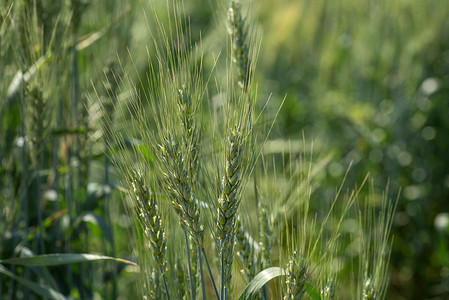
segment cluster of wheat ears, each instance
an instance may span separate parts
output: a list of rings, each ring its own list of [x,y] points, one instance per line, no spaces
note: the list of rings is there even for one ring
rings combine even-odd
[[[309,208],[312,190],[312,168],[308,167],[304,175],[304,157],[291,158],[284,176],[288,179],[283,187],[274,187],[263,180],[263,176],[276,170],[265,166],[264,141],[269,133],[261,134],[258,130],[263,108],[258,110],[256,88],[253,82],[258,42],[249,18],[238,1],[231,1],[227,9],[226,28],[229,51],[214,58],[216,68],[211,75],[204,75],[203,61],[209,53],[204,53],[201,44],[191,44],[188,17],[181,17],[182,5],[176,4],[168,5],[173,10],[169,24],[177,29],[171,31],[154,17],[154,41],[164,41],[149,48],[148,55],[158,58],[151,60],[146,82],[147,90],[134,89],[127,99],[113,105],[125,105],[130,117],[125,130],[115,130],[112,119],[106,120],[104,128],[109,144],[109,156],[115,165],[129,204],[134,210],[129,212],[137,219],[134,233],[137,243],[142,293],[145,298],[192,299],[212,297],[222,300],[231,298],[260,299],[280,298],[289,299],[334,299],[347,281],[339,277],[341,227],[347,212],[355,206],[360,215],[360,233],[355,239],[360,255],[354,271],[353,297],[360,299],[379,299],[385,297],[390,237],[388,236],[394,207],[381,198],[379,209],[357,202],[359,188],[347,194],[339,210],[336,197],[320,222]],[[210,92],[214,74],[222,74],[219,67],[225,67],[226,76],[225,85],[216,80],[216,93]],[[124,86],[132,80],[124,75],[114,77],[117,86]],[[238,208],[246,200],[256,204],[246,205],[246,212]],[[129,137],[138,135],[140,143],[129,142]],[[257,235],[245,228],[256,228]],[[254,187],[253,194],[249,192],[251,183]]]

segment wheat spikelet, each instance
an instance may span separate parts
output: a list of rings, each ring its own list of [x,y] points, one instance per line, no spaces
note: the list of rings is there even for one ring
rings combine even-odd
[[[241,222],[240,218],[237,218],[235,228],[235,242],[237,249],[236,253],[240,258],[243,264],[244,269],[241,270],[243,271],[249,280],[253,280],[252,279],[255,275],[255,265],[252,259],[252,251],[250,243],[248,239],[245,235],[245,230]]]
[[[193,239],[190,235],[189,240],[189,247],[191,258],[191,272],[192,272],[190,280],[193,282],[193,287],[195,291],[195,294],[198,295],[200,291],[200,279],[199,268],[198,264],[199,260],[196,244],[191,240]]]
[[[166,250],[166,244],[165,235],[162,226],[161,220],[156,202],[147,187],[144,186],[143,180],[140,174],[137,172],[133,183],[133,187],[138,206],[139,215],[141,218],[145,228],[144,232],[149,241],[148,244],[153,254],[153,256],[157,265],[161,270],[162,274],[165,274],[166,268],[166,262],[164,258]]]
[[[248,87],[251,77],[251,73],[250,68],[251,62],[249,56],[249,48],[246,41],[247,34],[245,26],[245,21],[241,14],[241,9],[239,1],[231,1],[230,6],[228,10],[228,18],[229,26],[228,31],[232,39],[232,58],[233,62],[237,65],[238,73],[238,83],[240,87],[246,91]]]
[[[287,281],[286,279],[287,292],[285,296],[284,295],[284,300],[297,300],[302,299],[305,293],[306,273],[306,268],[305,263],[303,258],[299,258],[296,251],[293,254],[292,258],[289,262],[287,268]]]
[[[47,110],[48,112],[47,102],[43,95],[42,91],[37,84],[28,84],[26,88],[26,93],[31,103],[30,108],[31,113],[32,117],[32,123],[30,127],[31,131],[31,135],[32,161],[36,168],[40,168],[40,164],[43,153],[47,127],[48,127]]]
[[[160,278],[157,274],[156,269],[155,271],[154,267],[149,275],[149,282],[146,287],[147,292],[147,296],[144,296],[144,299],[154,299],[154,300],[163,298]]]
[[[199,140],[199,136],[197,128],[194,117],[194,110],[191,96],[185,86],[182,86],[182,88],[178,90],[178,107],[179,117],[181,121],[183,129],[183,140],[185,148],[187,154],[188,164],[187,163],[188,170],[187,170],[189,177],[191,180],[190,184],[192,189],[195,181],[197,177],[198,155]]]
[[[327,282],[320,292],[321,294],[321,298],[324,300],[333,300],[334,298],[335,293],[334,288],[334,283],[332,279],[333,278],[329,278]]]
[[[270,266],[271,266],[271,261],[270,257],[271,249],[271,237],[272,233],[271,228],[269,223],[269,219],[266,207],[261,204],[258,211],[259,215],[259,236],[260,240],[259,243],[261,251],[261,256],[262,270]]]
[[[376,299],[376,295],[372,280],[373,279],[369,278],[365,281],[363,288],[363,293],[362,298],[364,300],[372,300]]]
[[[189,232],[199,246],[203,247],[204,226],[199,221],[200,212],[189,182],[188,169],[186,166],[186,159],[179,146],[169,133],[167,138],[165,138],[164,143],[160,148],[163,160],[166,167],[166,172],[164,176],[167,182],[167,188],[172,197],[172,204],[179,217],[182,228]]]
[[[224,280],[228,283],[231,278],[231,272],[233,252],[234,236],[235,214],[239,205],[238,195],[240,184],[240,166],[239,161],[240,157],[241,145],[240,134],[237,128],[234,128],[231,132],[228,143],[226,161],[226,171],[222,181],[222,193],[218,201],[217,235],[222,258],[224,271]]]
[[[185,282],[185,273],[183,268],[182,265],[181,259],[178,257],[177,262],[175,265],[176,280],[178,291],[178,292],[180,299],[187,299],[186,287]]]

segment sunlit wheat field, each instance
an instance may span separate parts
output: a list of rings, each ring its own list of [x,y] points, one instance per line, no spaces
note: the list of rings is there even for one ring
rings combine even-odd
[[[449,164],[446,158],[449,145],[449,18],[449,6],[443,1],[329,0],[221,0],[217,1],[183,0],[2,0],[0,8],[0,299],[322,299],[445,299],[449,298]]]

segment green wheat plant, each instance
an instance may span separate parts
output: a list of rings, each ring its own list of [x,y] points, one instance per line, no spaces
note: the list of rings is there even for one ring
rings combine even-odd
[[[179,1],[115,0],[74,0],[68,1],[6,0],[0,3],[0,292],[1,299],[104,299],[135,298],[137,293],[145,299],[326,299],[344,298],[381,299],[386,297],[391,238],[390,233],[395,207],[387,192],[382,198],[374,188],[366,188],[368,178],[354,187],[345,174],[335,192],[320,188],[327,183],[326,170],[335,163],[335,152],[322,150],[326,145],[300,141],[284,141],[276,125],[277,117],[285,108],[267,95],[266,86],[258,87],[256,67],[262,40],[252,3],[238,0],[211,2],[207,6],[198,1]],[[197,20],[197,13],[207,19],[207,24]]]
[[[330,156],[320,158],[316,164],[313,158],[291,153],[277,166],[278,154],[264,154],[264,145],[257,137],[270,134],[256,132],[259,118],[264,111],[256,111],[256,92],[251,80],[254,71],[255,51],[251,49],[254,39],[248,36],[250,26],[243,14],[242,4],[231,0],[227,14],[228,30],[222,32],[229,40],[230,56],[223,58],[229,72],[226,82],[220,82],[217,75],[215,87],[210,83],[221,64],[216,60],[209,75],[203,63],[208,53],[199,44],[193,44],[188,19],[185,15],[183,4],[167,3],[167,13],[162,17],[153,9],[154,16],[147,19],[154,43],[147,47],[149,69],[136,85],[132,79],[138,68],[134,63],[127,67],[123,66],[122,76],[116,79],[120,88],[118,95],[128,95],[115,104],[115,110],[128,112],[121,117],[128,126],[118,130],[108,125],[110,158],[116,168],[131,209],[130,213],[136,224],[135,236],[141,275],[140,290],[146,298],[175,297],[182,299],[212,298],[219,299],[271,299],[282,297],[286,299],[332,299],[347,292],[337,290],[351,281],[338,277],[338,270],[342,264],[350,266],[350,262],[338,263],[345,244],[341,241],[352,238],[342,232],[342,224],[357,215],[356,204],[364,184],[342,195],[344,180],[335,197],[318,215],[311,210],[320,170],[330,162]],[[371,263],[374,255],[369,254],[360,258],[360,266]],[[390,219],[395,210],[381,211],[379,217]],[[385,247],[378,259],[388,262],[388,254]],[[389,242],[388,228],[384,227],[383,245]],[[377,289],[385,290],[387,280],[377,282]],[[360,270],[353,268],[351,272],[355,278],[360,278]],[[159,214],[155,215],[154,195],[158,200]],[[360,224],[361,235],[371,227]],[[221,104],[217,107],[211,103],[212,96]],[[374,276],[378,279],[387,275],[378,272]],[[246,286],[236,282],[241,278],[246,282]],[[259,174],[256,182],[256,167],[259,163]],[[145,218],[153,221],[153,227],[149,226]],[[250,189],[248,183],[253,181],[255,189]],[[144,182],[151,187],[151,193],[145,188]],[[256,202],[256,210],[247,211]],[[134,178],[137,173],[139,178],[137,186]],[[284,278],[269,283],[278,276]],[[356,284],[362,289],[365,282]]]

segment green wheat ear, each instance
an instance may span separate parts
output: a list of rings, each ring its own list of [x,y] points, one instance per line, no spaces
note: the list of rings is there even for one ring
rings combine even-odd
[[[150,193],[149,189],[144,185],[142,175],[136,172],[135,177],[132,183],[135,196],[137,200],[137,204],[139,215],[145,228],[144,232],[149,241],[148,242],[149,247],[151,250],[156,263],[164,275],[166,271],[166,263],[165,259],[166,247],[166,241],[164,232],[162,225],[161,218],[159,214],[155,199]]]
[[[32,115],[31,135],[32,159],[33,164],[38,168],[43,154],[46,133],[48,125],[48,109],[47,102],[43,95],[42,91],[36,83],[31,83],[26,86],[26,94],[31,103],[30,108],[31,108],[30,112]]]
[[[183,154],[181,148],[175,140],[169,133],[167,138],[165,138],[164,143],[160,148],[162,156],[163,162],[166,166],[164,176],[167,183],[167,187],[172,199],[172,204],[179,218],[182,227],[188,231],[194,239],[198,246],[203,247],[204,227],[199,221],[200,211],[190,184],[187,171],[185,154]]]
[[[178,256],[177,261],[177,262],[175,265],[176,281],[179,295],[180,299],[187,299],[186,287],[185,282],[185,273],[183,268],[181,259]]]
[[[364,286],[363,287],[363,292],[362,299],[365,300],[372,300],[376,299],[376,295],[374,286],[371,278],[368,278],[365,282]]]
[[[266,207],[264,205],[260,205],[258,213],[259,223],[260,227],[259,232],[260,239],[259,244],[261,248],[262,269],[264,269],[271,266],[271,258],[270,260],[271,252],[271,240],[272,232]]]
[[[321,298],[324,300],[333,300],[335,295],[334,284],[334,279],[330,278],[329,278],[326,283],[324,287],[320,290]]]
[[[199,149],[199,136],[196,123],[194,117],[194,109],[191,95],[184,84],[181,89],[178,90],[178,107],[179,117],[181,121],[184,133],[183,136],[183,140],[186,150],[188,154],[187,156],[188,164],[187,163],[188,171],[188,176],[191,180],[190,184],[192,189],[197,178],[198,159]]]
[[[147,296],[144,296],[144,299],[161,299],[163,298],[162,294],[162,288],[160,280],[160,278],[157,274],[156,269],[155,271],[154,267],[149,275],[149,283],[146,284]]]
[[[227,147],[226,164],[226,171],[222,181],[222,193],[218,201],[217,235],[218,239],[222,262],[222,269],[225,285],[228,284],[231,278],[231,270],[233,258],[234,235],[235,215],[239,205],[238,194],[241,180],[240,171],[240,164],[241,140],[239,130],[235,127],[230,134]]]
[[[255,264],[253,261],[251,247],[250,243],[248,239],[245,235],[245,230],[241,222],[241,219],[238,217],[236,221],[235,230],[235,237],[236,253],[241,260],[243,265],[242,273],[243,271],[249,281],[253,279],[255,275]]]
[[[288,264],[286,272],[287,276],[286,282],[287,290],[285,297],[284,295],[284,300],[294,300],[303,299],[305,293],[306,273],[306,265],[304,259],[299,257],[295,250],[291,259]]]
[[[246,40],[247,36],[247,32],[245,26],[245,21],[241,14],[241,9],[239,1],[231,1],[227,16],[229,25],[228,30],[230,36],[232,40],[232,61],[236,64],[237,68],[238,76],[238,83],[241,88],[246,91],[249,85],[251,78],[251,61],[249,55],[249,48]]]

